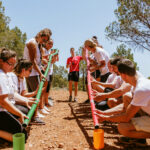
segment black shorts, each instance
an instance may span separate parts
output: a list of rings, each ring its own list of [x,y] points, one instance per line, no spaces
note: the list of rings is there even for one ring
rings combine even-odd
[[[72,81],[77,82],[79,81],[79,71],[75,71],[73,72],[69,72],[68,77],[68,81]]]
[[[46,89],[46,93],[48,93],[51,87],[52,81],[53,79],[53,75],[49,75],[49,79],[48,84]]]
[[[26,130],[24,129],[22,125],[16,118],[19,118],[17,117],[16,117],[10,113],[6,111],[1,111],[0,114],[0,119],[1,121],[0,126],[0,130],[5,131],[12,134],[19,133],[24,133],[25,135],[25,139],[27,139],[28,135]]]
[[[95,78],[95,79],[100,78],[101,74],[100,70],[97,70],[93,72],[92,71],[91,76]],[[87,77],[86,75],[85,84],[87,84]]]
[[[101,75],[101,81],[99,82],[106,82],[106,81],[111,73],[109,72],[103,75]]]

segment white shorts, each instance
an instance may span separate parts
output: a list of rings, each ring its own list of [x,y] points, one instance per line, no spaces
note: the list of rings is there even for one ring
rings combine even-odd
[[[142,131],[150,133],[150,116],[143,116],[139,117],[133,118],[131,120],[133,124],[137,131]]]

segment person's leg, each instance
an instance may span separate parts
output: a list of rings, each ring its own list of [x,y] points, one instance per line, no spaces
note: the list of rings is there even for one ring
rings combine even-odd
[[[53,100],[50,95],[51,95],[51,88],[53,79],[53,75],[50,75],[49,78],[50,79],[49,84],[49,99],[52,100]]]
[[[40,81],[39,76],[31,76],[26,78],[28,90],[31,90],[28,92],[32,92],[36,90],[39,84],[39,79]]]
[[[133,138],[142,139],[150,138],[150,133],[142,131],[136,131],[136,130],[133,124],[131,122],[129,123],[121,123],[118,125],[118,129],[119,133],[127,137]]]
[[[74,82],[75,91],[74,96],[75,94],[75,98],[77,98],[78,86],[78,82]]]
[[[11,142],[13,141],[13,135],[12,134],[5,131],[0,130],[0,138],[4,139]]]
[[[25,135],[26,140],[28,136],[27,135],[26,131],[24,131],[22,126],[20,122],[15,118],[17,117],[18,119],[17,115],[16,117],[14,116],[10,113],[6,111],[1,111],[0,114],[0,121],[1,119],[0,128],[0,137],[6,139],[4,140],[12,141],[12,135],[16,133],[24,133]]]
[[[45,95],[47,87],[48,82],[46,80],[43,87],[44,89],[43,91],[42,89],[41,98],[40,96],[40,101],[39,105],[40,109],[43,109],[45,105],[45,99],[46,99]]]
[[[93,89],[101,93],[105,92],[104,91],[104,87],[100,86],[102,85],[92,84],[92,89]]]
[[[72,81],[70,79],[69,84],[69,96],[72,96]]]

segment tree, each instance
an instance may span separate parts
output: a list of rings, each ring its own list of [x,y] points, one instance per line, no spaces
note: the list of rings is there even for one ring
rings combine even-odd
[[[106,32],[108,39],[116,40],[117,41],[124,42],[127,44],[134,46],[134,48],[143,49],[150,51],[150,0],[117,0],[118,2],[118,10],[117,8],[114,12],[117,18],[117,21],[112,22],[110,25],[106,27]]]
[[[126,46],[123,44],[121,44],[121,45],[117,47],[117,52],[114,52],[111,57],[117,57],[117,56],[129,59],[133,62],[134,62],[135,65],[137,70],[139,70],[139,67],[138,67],[136,62],[134,60],[133,53],[131,53],[131,49],[130,48],[126,49]]]
[[[86,70],[86,65],[85,61],[81,61],[80,64],[80,76],[81,76],[79,80],[78,86],[79,88],[77,89],[85,91],[85,84]],[[78,52],[77,50],[76,55],[82,56],[82,47],[83,46],[79,47]]]
[[[6,16],[5,15],[4,13],[5,9],[2,5],[2,3],[0,0],[0,47],[5,47],[16,51],[18,55],[18,56],[22,56],[23,50],[24,50],[25,42],[27,38],[26,37],[26,33],[22,34],[21,30],[17,27],[13,28],[14,29],[9,29],[9,26],[10,18]]]
[[[54,75],[53,82],[52,83],[53,87],[57,87],[62,88],[67,87],[68,82],[67,79],[68,75],[67,77],[68,73],[68,71],[63,67],[65,66],[57,66],[55,63],[54,65],[54,69],[53,67]]]

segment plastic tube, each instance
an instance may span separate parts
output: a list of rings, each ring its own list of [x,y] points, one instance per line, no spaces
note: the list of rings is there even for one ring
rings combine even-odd
[[[13,150],[25,150],[25,134],[23,133],[17,133],[13,135]]]
[[[36,104],[33,104],[30,110],[27,115],[29,119],[25,119],[23,125],[23,127],[26,127],[30,121],[33,115],[38,104],[40,99],[41,93],[45,80],[44,78],[43,78],[40,83],[37,95],[36,96],[36,102],[35,100]],[[50,55],[49,58],[48,65],[44,74],[45,77],[47,77],[49,70],[52,58],[52,56],[56,55],[57,53],[58,55],[58,49],[56,49],[56,52]]]
[[[95,149],[98,150],[104,148],[104,131],[101,129],[95,129],[93,135],[93,144]]]
[[[89,66],[90,66],[88,58],[88,51],[86,48],[86,54],[87,68],[87,79],[88,83],[87,81],[88,85],[88,90],[90,102],[91,106],[92,116],[95,128],[96,129],[100,128],[99,127],[99,125],[97,117],[94,113],[95,108],[94,99],[93,101],[93,96],[90,94],[92,93],[91,88],[91,82],[90,75]]]

